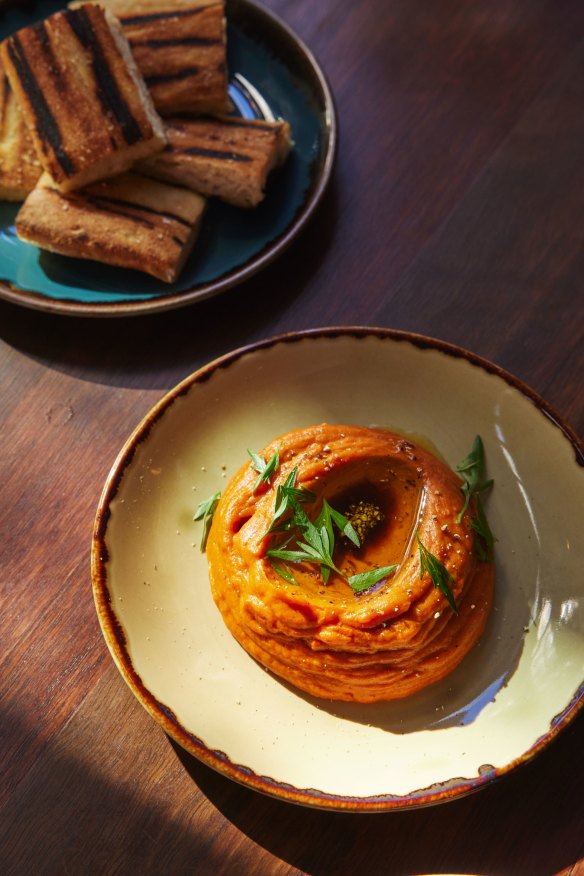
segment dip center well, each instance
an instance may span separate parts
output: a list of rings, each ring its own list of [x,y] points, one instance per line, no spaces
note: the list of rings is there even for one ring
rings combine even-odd
[[[352,522],[362,544],[358,548],[335,527],[335,542],[333,561],[344,577],[333,572],[324,586],[318,564],[295,564],[292,571],[299,585],[329,601],[355,599],[354,595],[344,578],[380,567],[401,564],[409,547],[418,517],[423,484],[410,467],[375,460],[352,471],[344,472],[342,477],[333,479],[325,485],[320,500],[309,513],[312,520],[317,516],[323,499]]]

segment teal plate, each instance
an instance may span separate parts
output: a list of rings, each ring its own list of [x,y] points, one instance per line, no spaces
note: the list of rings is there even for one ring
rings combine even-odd
[[[20,205],[0,202],[0,297],[25,306],[52,312],[93,316],[129,315],[174,308],[213,296],[243,281],[272,261],[292,242],[311,217],[326,188],[334,163],[337,135],[336,114],[330,89],[315,59],[297,37],[278,17],[250,0],[227,0],[229,88],[236,114],[246,118],[284,118],[290,122],[295,146],[285,165],[269,178],[265,200],[253,211],[240,210],[210,199],[199,239],[176,284],[167,284],[135,271],[44,252],[19,240],[13,224]],[[64,3],[47,1],[28,4],[0,4],[0,39],[62,8]]]

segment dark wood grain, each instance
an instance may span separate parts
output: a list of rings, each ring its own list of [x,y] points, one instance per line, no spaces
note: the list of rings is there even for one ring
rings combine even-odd
[[[576,0],[496,0],[486,5],[457,0],[364,0],[357,4],[303,0],[273,0],[266,4],[284,18],[315,53],[330,78],[339,111],[341,139],[335,178],[315,218],[294,246],[262,274],[219,297],[176,312],[116,321],[58,317],[0,302],[1,482],[0,530],[2,618],[0,622],[0,871],[11,873],[107,873],[344,874],[501,873],[576,876],[584,871],[583,717],[534,762],[474,796],[433,809],[373,816],[346,815],[306,810],[263,797],[230,782],[175,749],[127,691],[105,648],[93,609],[89,571],[89,545],[94,512],[106,474],[125,438],[162,393],[202,364],[231,349],[276,333],[325,325],[381,325],[411,330],[458,343],[510,370],[545,397],[579,434],[584,434],[584,162],[584,6]]]
[[[10,872],[30,873],[43,861],[44,872],[124,872],[173,873],[192,872],[193,862],[205,862],[200,872],[278,874],[304,873],[348,876],[361,871],[374,874],[469,873],[553,874],[582,854],[581,812],[573,804],[580,796],[582,777],[578,770],[565,770],[566,759],[580,760],[581,735],[574,726],[536,761],[515,774],[469,798],[426,810],[375,815],[344,814],[310,810],[259,795],[222,777],[171,744],[135,700],[111,665],[66,727],[48,747],[7,803],[0,826],[0,846]],[[534,814],[546,831],[546,843],[539,843],[534,829]],[[88,854],[92,869],[86,870]]]
[[[466,195],[398,283],[390,300],[379,308],[372,320],[386,325],[391,319],[397,327],[419,331],[420,315],[440,337],[475,350],[516,374],[557,405],[579,431],[584,431],[579,388],[584,367],[583,275],[584,165],[582,161],[584,86],[584,44],[580,44],[565,60],[557,74],[527,110]],[[569,324],[574,343],[567,347],[561,337]],[[415,296],[420,312],[412,312],[411,301]],[[561,378],[557,372],[557,358],[563,358]],[[484,330],[490,324],[497,330]]]

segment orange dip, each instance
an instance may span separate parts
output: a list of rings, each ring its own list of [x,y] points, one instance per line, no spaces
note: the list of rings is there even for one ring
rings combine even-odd
[[[207,544],[212,595],[231,633],[255,659],[279,676],[313,696],[336,700],[371,702],[405,697],[449,674],[481,636],[491,607],[494,584],[494,564],[480,562],[473,552],[472,503],[459,524],[455,521],[463,504],[460,478],[437,456],[403,436],[384,429],[324,424],[294,431],[277,438],[261,452],[266,461],[278,450],[281,465],[268,484],[262,482],[254,494],[257,473],[248,462],[230,481],[216,509]],[[317,564],[289,564],[297,584],[289,583],[280,576],[265,553],[284,539],[281,534],[266,535],[274,514],[276,489],[297,466],[297,486],[312,490],[317,500],[303,507],[312,521],[318,515],[323,498],[344,515],[353,501],[366,500],[381,510],[384,518],[357,549],[338,533],[335,543],[334,563],[347,577],[373,568],[398,564],[394,573],[361,594],[355,594],[343,576],[332,573],[325,586]],[[426,571],[421,579],[416,531],[423,545],[442,562],[454,579],[451,588],[458,610],[455,614]]]

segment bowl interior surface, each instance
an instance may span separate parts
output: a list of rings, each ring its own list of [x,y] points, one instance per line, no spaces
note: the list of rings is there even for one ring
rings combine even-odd
[[[395,334],[345,332],[280,340],[229,356],[192,376],[163,399],[129,440],[112,471],[102,499],[98,548],[103,549],[94,571],[98,610],[106,638],[120,669],[143,704],[190,751],[233,777],[285,797],[290,787],[306,803],[316,795],[320,805],[398,806],[461,794],[529,758],[579,704],[578,691],[584,676],[584,642],[581,523],[584,518],[584,470],[564,432],[517,386],[468,357]],[[497,580],[495,606],[481,641],[449,677],[406,700],[365,706],[314,700],[275,678],[249,657],[228,633],[210,595],[205,555],[199,551],[200,525],[191,521],[197,504],[222,487],[247,458],[246,448],[258,451],[279,433],[321,422],[384,426],[430,440],[453,468],[467,453],[476,434],[482,437],[494,488],[485,504],[496,539]]]

